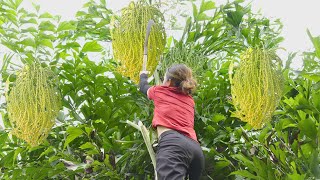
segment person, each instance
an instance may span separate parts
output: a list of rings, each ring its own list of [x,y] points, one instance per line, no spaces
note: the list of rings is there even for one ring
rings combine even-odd
[[[193,78],[191,69],[183,64],[177,64],[167,69],[164,79],[163,85],[157,86],[150,86],[147,81],[148,76],[146,71],[140,71],[140,81],[139,86],[142,93],[146,94],[149,99],[154,101],[154,114],[152,122],[152,126],[156,129],[158,136],[158,146],[156,154],[156,169],[159,180],[179,180],[188,178],[191,180],[196,180],[200,179],[202,171],[204,167],[204,156],[196,135],[194,128],[194,108],[195,104],[191,95],[194,91],[196,87],[196,82]]]

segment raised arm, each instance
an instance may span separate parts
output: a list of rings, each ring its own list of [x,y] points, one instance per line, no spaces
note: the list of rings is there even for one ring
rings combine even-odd
[[[148,83],[148,77],[147,72],[143,71],[141,71],[140,76],[140,80],[139,84],[140,90],[141,92],[147,95],[147,92],[150,87],[151,87]]]

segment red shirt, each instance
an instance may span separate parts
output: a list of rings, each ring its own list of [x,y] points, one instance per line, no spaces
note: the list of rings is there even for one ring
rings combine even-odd
[[[154,106],[155,106],[153,119],[152,124],[154,128],[160,125],[171,129],[176,130],[185,135],[197,141],[196,134],[194,128],[194,108],[195,104],[193,99],[190,95],[186,95],[178,91],[178,88],[174,87],[162,86],[152,86],[148,91],[148,98],[154,101]]]

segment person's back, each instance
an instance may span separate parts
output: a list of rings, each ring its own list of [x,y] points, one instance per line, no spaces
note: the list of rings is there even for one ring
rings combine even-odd
[[[193,98],[189,95],[184,94],[179,91],[177,87],[159,86],[154,86],[149,89],[149,99],[153,100],[155,108],[154,111],[154,116],[152,124],[155,128],[158,126],[163,126],[171,129],[176,130],[189,137],[197,141],[197,138],[194,129],[194,102]]]
[[[193,79],[191,69],[183,65],[175,65],[168,69],[162,86],[154,86],[150,87],[147,82],[147,75],[142,72],[140,78],[140,91],[148,95],[148,98],[154,101],[154,115],[152,123],[153,127],[157,129],[159,140],[159,144],[156,157],[158,178],[161,180],[166,179],[174,180],[175,179],[182,179],[189,175],[189,179],[200,179],[201,173],[204,166],[204,160],[203,153],[197,139],[194,129],[194,101],[191,95],[196,86],[196,82]]]

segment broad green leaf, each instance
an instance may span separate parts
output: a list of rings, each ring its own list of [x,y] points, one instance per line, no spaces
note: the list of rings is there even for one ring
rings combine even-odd
[[[47,175],[49,171],[52,171],[52,168],[50,167],[40,167],[42,168],[36,167],[27,167],[24,169],[26,174],[28,174],[29,178],[32,179],[46,179]]]
[[[75,127],[69,127],[67,130],[68,135],[64,144],[64,148],[66,148],[68,144],[72,142],[72,141],[78,137],[83,134],[83,132],[81,128]]]
[[[261,32],[260,28],[257,26],[256,27],[254,32],[253,45],[258,46],[260,42]]]
[[[301,148],[301,153],[303,153],[306,158],[311,160],[312,159],[314,158],[310,158],[313,152],[315,152],[314,144],[310,143],[306,143],[300,146]],[[308,141],[308,140],[301,142],[301,144]]]
[[[40,154],[39,159],[45,155],[48,155],[49,153],[54,152],[54,150],[53,146],[49,146],[51,147],[48,147],[45,151]]]
[[[307,33],[314,46],[315,50],[315,54],[319,59],[320,57],[320,36],[316,37],[313,37],[310,32],[308,28],[307,30]]]
[[[76,49],[80,47],[81,47],[79,43],[75,42],[69,42],[71,43],[67,43],[66,45],[59,44],[56,48],[64,49],[68,49],[73,48],[71,49]]]
[[[101,4],[105,6],[106,6],[106,0],[100,0]]]
[[[111,22],[110,21],[109,19],[103,19],[97,24],[96,24],[95,28],[99,28],[107,25]]]
[[[307,113],[301,110],[299,110],[297,111],[299,116],[302,121],[306,119],[307,115]]]
[[[282,126],[282,130],[287,129],[285,128],[296,127],[298,126],[296,123],[295,124],[293,120],[286,118],[285,119],[281,119]]]
[[[34,146],[36,147],[32,147],[28,149],[28,152],[33,152],[42,148],[41,146]]]
[[[245,157],[241,154],[237,154],[233,155],[233,158],[237,159],[243,162],[244,164],[244,165],[253,170],[255,170],[255,169],[254,165],[252,161]]]
[[[12,151],[8,151],[5,153],[7,153],[4,157],[0,158],[0,166],[5,167],[11,167],[13,166],[14,158],[13,159],[15,151],[13,149]]]
[[[250,37],[249,36],[250,30],[247,28],[242,28],[241,31],[242,35],[246,38]]]
[[[46,12],[42,14],[38,17],[41,19],[42,18],[53,18],[53,17],[50,13]]]
[[[311,156],[310,161],[310,166],[312,173],[317,177],[315,178],[320,179],[320,159],[319,150],[314,150]]]
[[[186,34],[187,36],[189,32],[191,27],[192,21],[191,17],[190,17],[186,20],[186,24],[183,32],[182,38],[186,37],[185,36]],[[174,44],[176,44],[177,43],[175,39],[174,40]]]
[[[34,32],[35,34],[37,31],[38,30],[34,27],[30,27],[26,29],[22,29],[21,32],[25,33],[29,32],[30,33]]]
[[[113,147],[112,141],[111,143],[112,140],[107,137],[106,137],[104,133],[98,133],[101,138],[102,136],[103,143],[103,147],[108,148],[106,149],[111,148]]]
[[[297,101],[291,97],[289,98],[287,98],[282,101],[291,107],[292,108],[296,108],[294,107],[298,105],[298,101]]]
[[[227,19],[226,17],[227,22],[228,22],[236,28],[238,28],[241,22],[242,22],[242,17],[243,19],[244,13],[242,11],[238,10],[239,11],[231,11],[227,12]]]
[[[0,18],[0,26],[4,23],[4,19],[2,18]]]
[[[235,171],[230,174],[233,175],[239,175],[243,177],[246,177],[250,179],[261,179],[259,178],[253,174],[246,170],[237,170],[239,171]]]
[[[29,12],[28,17],[37,17],[39,16],[35,13],[30,13]]]
[[[290,53],[289,52],[288,57],[286,61],[285,69],[288,70],[290,69],[290,65],[291,65],[294,58],[296,57],[297,53],[298,52],[293,52],[295,53]]]
[[[198,11],[197,6],[193,3],[192,2],[193,12],[193,17],[195,20],[198,15]]]
[[[87,15],[87,13],[83,11],[79,11],[76,13],[76,17],[83,16]]]
[[[315,108],[318,108],[316,109],[320,110],[320,90],[318,90],[314,89],[312,92],[312,98],[313,96],[312,100]]]
[[[34,3],[32,3],[33,6],[36,11],[39,12],[40,8],[40,5],[38,5]]]
[[[21,174],[23,174],[24,173],[22,169],[16,169],[14,170],[13,170],[11,179],[12,178],[13,179],[17,179],[21,178]]]
[[[221,121],[226,119],[226,117],[222,114],[214,114],[212,118],[213,121],[217,123]]]
[[[21,4],[23,1],[24,0],[16,0],[14,1],[15,9],[18,9]]]
[[[8,137],[8,134],[6,133],[2,133],[0,130],[0,147],[3,147]]]
[[[6,31],[4,31],[4,30],[0,28],[0,34],[4,35],[5,33],[6,35]]]
[[[27,11],[23,8],[19,9],[17,12],[19,13],[17,14],[22,14],[24,17],[29,16],[27,17],[31,17],[30,14],[32,14],[27,12],[29,11]],[[36,17],[38,16],[33,16]],[[27,16],[24,16],[25,15]]]
[[[200,8],[199,14],[200,13],[201,13],[205,11],[214,9],[215,7],[215,3],[212,1],[205,1],[207,2],[203,1],[202,2]]]
[[[83,8],[87,7],[91,7],[92,6],[92,2],[88,2],[84,4],[83,7]]]
[[[39,39],[50,39],[53,43],[56,39],[57,41],[57,37],[54,35],[52,34],[54,33],[46,33],[40,32],[39,37]]]
[[[263,128],[258,137],[259,141],[261,142],[265,142],[266,138],[266,136],[270,130],[269,128]]]
[[[92,134],[93,128],[91,127],[85,127],[85,130],[88,136],[90,136],[91,132]]]
[[[28,39],[25,39],[18,43],[26,46],[36,47],[36,45],[34,39],[30,38],[26,38]]]
[[[320,75],[319,74],[309,73],[304,73],[300,75],[302,75],[302,76],[312,81],[316,82],[320,82]]]
[[[16,11],[11,9],[8,9],[3,12],[8,15],[9,14],[15,17],[17,17],[17,15]]]
[[[173,37],[172,36],[168,38],[167,41],[166,46],[164,47],[169,48],[170,48],[172,44],[173,40]]]
[[[86,143],[80,146],[79,148],[82,149],[95,149],[95,147],[92,143],[88,142],[86,142]]]
[[[311,120],[313,119],[308,118],[299,122],[298,126],[302,133],[306,135],[308,137],[314,140],[316,139],[317,135],[317,129],[316,125],[314,121]]]
[[[15,162],[18,156],[24,149],[25,148],[18,147],[14,152],[13,161]]]
[[[104,163],[108,168],[112,169],[112,167],[110,163],[110,159],[108,154],[105,155]]]
[[[72,30],[76,30],[76,26],[73,24],[67,21],[63,21],[65,22],[61,22],[58,27],[57,31],[60,32],[61,31]]]
[[[1,44],[5,46],[14,52],[21,52],[24,50],[18,46],[19,45],[15,43],[2,41],[1,43],[3,43]]]
[[[61,175],[64,171],[65,173],[65,167],[63,163],[62,162],[58,162],[60,163],[55,164],[54,169],[50,170],[47,175],[47,178],[52,179],[56,178],[59,174]]]
[[[96,149],[93,149],[86,151],[86,154],[89,155],[94,155],[99,154],[99,151]]]
[[[306,176],[306,174],[301,174],[296,173],[292,174],[289,174],[287,175],[289,180],[305,180]]]
[[[42,39],[39,43],[42,45],[50,48],[53,49],[53,44],[51,40],[49,39]]]
[[[48,160],[49,163],[59,160],[61,157],[57,156],[51,156]]]
[[[267,171],[268,168],[265,163],[261,160],[254,156],[252,157],[254,164],[254,165],[256,169],[257,175],[260,177],[262,177],[266,179],[268,178]]]
[[[93,41],[89,42],[85,43],[85,44],[82,49],[82,52],[100,52],[104,49],[103,48],[100,44],[99,45],[97,41]]]
[[[215,170],[218,171],[219,171],[230,165],[230,162],[225,160],[221,161],[218,161],[215,165]]]
[[[196,18],[197,21],[201,21],[210,20],[211,17],[210,17],[204,13],[200,13]]]
[[[11,14],[3,14],[4,17],[8,19],[6,20],[8,20],[17,26],[18,26],[17,20],[18,21],[16,16],[15,16]]]
[[[23,19],[20,20],[21,23],[26,23],[24,24],[28,23],[33,24],[37,24],[37,20],[35,18],[31,18],[27,20]]]
[[[39,30],[46,31],[50,31],[54,32],[56,27],[54,24],[49,21],[43,21],[45,22],[41,22],[39,26]]]

